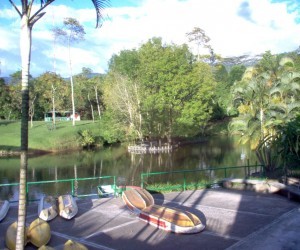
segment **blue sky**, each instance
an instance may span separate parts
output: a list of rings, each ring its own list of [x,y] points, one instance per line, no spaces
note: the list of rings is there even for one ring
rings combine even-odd
[[[179,44],[187,43],[192,51],[196,53],[196,45],[188,42],[186,34],[196,27],[202,28],[211,39],[211,45],[215,52],[224,57],[248,54],[253,55],[259,54],[269,50],[273,53],[287,52],[297,49],[300,44],[300,0],[124,0],[110,0],[110,6],[106,8],[103,14],[105,18],[103,25],[100,29],[95,29],[96,14],[91,0],[57,0],[46,8],[46,15],[35,24],[33,31],[32,58],[31,63],[31,74],[35,77],[47,71],[55,71],[65,77],[69,75],[67,63],[68,56],[66,47],[61,44],[55,43],[50,28],[61,25],[64,17],[74,17],[84,26],[86,34],[85,40],[72,47],[72,61],[74,74],[80,73],[83,67],[91,68],[93,72],[105,73],[107,69],[108,62],[113,54],[118,54],[121,50],[137,48],[143,43],[154,36],[162,38],[164,42]],[[20,69],[19,42],[20,20],[16,12],[11,6],[8,0],[0,0],[0,48],[1,76],[7,76]],[[203,49],[200,53],[208,53]]]

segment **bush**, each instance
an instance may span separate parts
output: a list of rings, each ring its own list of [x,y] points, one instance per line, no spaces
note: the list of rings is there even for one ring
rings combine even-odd
[[[87,130],[80,131],[78,132],[79,136],[79,141],[80,145],[84,148],[90,148],[95,146],[95,137],[90,130],[86,129]]]

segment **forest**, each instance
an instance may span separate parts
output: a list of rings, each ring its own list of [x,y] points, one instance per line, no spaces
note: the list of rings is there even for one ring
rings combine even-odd
[[[175,138],[192,138],[207,135],[207,128],[210,124],[229,120],[228,133],[241,135],[241,143],[250,142],[252,149],[256,150],[259,160],[271,170],[277,167],[280,162],[298,162],[299,124],[300,57],[296,51],[282,54],[274,55],[267,51],[253,65],[245,65],[241,63],[229,64],[211,50],[210,55],[194,55],[187,45],[163,44],[161,38],[154,37],[136,49],[122,51],[111,58],[106,74],[97,74],[88,68],[83,68],[81,73],[73,77],[74,87],[74,96],[76,112],[80,113],[81,119],[97,121],[103,130],[102,140],[109,143],[160,138],[170,143]],[[44,114],[52,110],[61,111],[72,110],[72,103],[70,81],[53,72],[46,72],[35,78],[30,77],[29,119],[33,127],[35,121],[44,119]],[[21,116],[21,72],[16,70],[8,84],[0,77],[0,116],[2,120],[19,120]]]

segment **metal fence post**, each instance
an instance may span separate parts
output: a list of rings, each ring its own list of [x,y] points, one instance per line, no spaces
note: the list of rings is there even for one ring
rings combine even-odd
[[[73,197],[74,195],[74,179],[72,179],[71,182],[71,193]]]
[[[144,180],[143,176],[144,176],[142,172],[141,177],[141,188],[144,188]]]

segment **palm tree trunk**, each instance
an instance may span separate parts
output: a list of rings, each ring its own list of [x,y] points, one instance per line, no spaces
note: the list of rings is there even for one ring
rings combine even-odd
[[[23,14],[21,22],[20,49],[22,65],[22,103],[21,126],[21,145],[20,168],[20,175],[19,196],[18,219],[17,233],[16,244],[16,249],[23,249],[26,242],[25,236],[26,205],[26,190],[27,176],[28,154],[28,126],[29,104],[29,90],[28,86],[29,76],[30,63],[31,45],[31,27],[29,27],[28,15]]]

